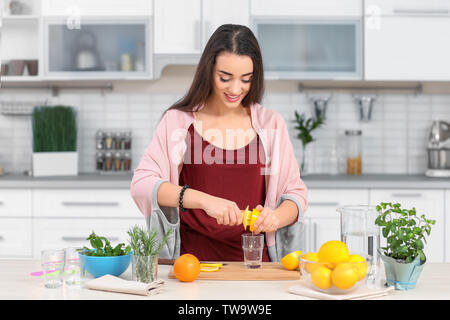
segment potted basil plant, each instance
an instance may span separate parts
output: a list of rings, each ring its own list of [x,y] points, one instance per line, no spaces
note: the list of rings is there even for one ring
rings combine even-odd
[[[135,225],[127,231],[130,238],[129,243],[133,251],[132,262],[132,279],[144,283],[150,283],[157,280],[158,262],[158,257],[159,253],[168,240],[173,229],[168,230],[161,240],[158,240],[158,233],[157,228],[150,232],[137,225]]]
[[[38,106],[33,109],[32,118],[33,147],[32,160],[32,168],[33,176],[73,176],[78,174],[77,130],[76,112],[73,107],[63,106]]]
[[[379,248],[379,253],[384,263],[385,268],[387,285],[393,286],[398,290],[407,290],[415,288],[416,283],[425,264],[426,260],[424,249],[426,242],[426,236],[430,235],[432,226],[436,221],[431,219],[427,219],[424,214],[419,215],[415,208],[409,209],[402,208],[400,203],[381,202],[376,208],[379,214],[374,223],[381,227],[383,237],[386,238],[387,246]]]

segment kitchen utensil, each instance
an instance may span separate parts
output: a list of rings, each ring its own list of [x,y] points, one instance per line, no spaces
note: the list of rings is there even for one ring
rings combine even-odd
[[[229,261],[225,262],[216,262],[224,264],[217,272],[200,272],[200,273],[196,280],[232,280],[230,281],[239,280],[300,280],[300,272],[297,270],[291,271],[287,270],[278,262],[262,262],[261,267],[257,269],[247,269],[241,261]],[[176,279],[172,268],[168,276],[171,279]]]
[[[242,234],[242,244],[244,255],[244,264],[247,268],[252,269],[256,269],[261,267],[262,261],[262,256],[264,245],[264,234],[244,233],[246,234]]]
[[[375,223],[378,213],[375,206],[363,205],[357,205],[353,206],[344,206],[337,209],[340,214],[340,225],[341,241],[347,245],[350,254],[357,254],[366,258],[368,265],[367,275],[369,280],[375,280],[377,276],[380,265],[380,257],[377,250],[380,248],[380,229]]]
[[[361,138],[362,130],[346,130],[345,132],[346,138],[346,142],[347,162],[346,166],[347,170],[347,175],[362,175],[362,166],[361,143]]]
[[[321,116],[322,120],[326,120],[326,113],[329,100],[330,102],[331,97],[311,97],[310,99],[313,104],[314,110],[314,114],[317,120]]]
[[[450,177],[450,123],[443,121],[435,120],[432,124],[429,136],[428,149],[428,170],[426,171],[426,175],[432,177]]]
[[[23,75],[24,71],[25,64],[25,60],[11,60],[9,63],[9,69],[10,75],[16,76],[20,76]]]
[[[372,116],[372,111],[374,102],[377,98],[374,96],[356,96],[354,99],[358,109],[359,116],[361,121],[366,122],[370,121]]]
[[[44,281],[44,286],[47,288],[57,288],[63,285],[63,280],[65,260],[65,251],[61,249],[62,250],[45,250],[41,251],[41,264],[43,269]]]

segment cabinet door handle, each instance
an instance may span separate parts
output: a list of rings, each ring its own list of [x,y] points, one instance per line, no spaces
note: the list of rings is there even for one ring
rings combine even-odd
[[[308,205],[311,206],[330,206],[335,207],[339,205],[339,203],[337,202],[309,202]]]
[[[397,197],[414,198],[418,198],[422,196],[422,194],[420,193],[392,193],[391,196],[393,197]]]
[[[63,201],[62,204],[64,206],[119,206],[120,203],[118,202],[77,202]]]
[[[449,10],[447,9],[394,9],[393,12],[395,14],[440,14],[444,15],[449,13]]]
[[[70,242],[85,241],[86,239],[85,237],[69,236],[63,236],[62,235],[61,240]],[[117,237],[109,237],[108,240],[111,241],[117,241],[120,239]]]

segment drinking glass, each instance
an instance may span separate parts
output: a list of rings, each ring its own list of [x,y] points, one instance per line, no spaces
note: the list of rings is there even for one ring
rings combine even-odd
[[[41,251],[41,263],[43,271],[44,283],[45,288],[57,288],[63,285],[63,280],[64,276],[65,254],[65,250],[61,249],[55,250],[45,250]]]
[[[260,268],[262,265],[262,257],[264,245],[264,234],[244,233],[246,234],[242,234],[242,244],[244,256],[244,263],[246,268],[253,269]]]
[[[375,206],[363,205],[356,205],[354,206],[346,206],[336,209],[340,213],[341,229],[341,241],[347,245],[350,254],[357,254],[365,257],[368,264],[367,280],[376,280],[380,266],[380,257],[378,251],[380,247],[380,229],[375,223],[378,213]]]
[[[63,249],[65,250],[65,259],[64,276],[66,285],[73,286],[77,286],[81,285],[82,281],[82,267],[81,262],[78,251],[80,249],[72,247]]]

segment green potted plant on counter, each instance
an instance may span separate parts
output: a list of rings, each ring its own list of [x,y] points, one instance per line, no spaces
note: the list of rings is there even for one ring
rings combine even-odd
[[[158,256],[161,250],[168,240],[172,231],[170,228],[160,241],[158,241],[158,236],[157,228],[150,232],[150,231],[145,230],[136,224],[127,232],[130,238],[129,243],[133,251],[132,262],[132,279],[144,283],[150,283],[157,280],[158,262]]]
[[[308,173],[307,158],[307,145],[315,140],[312,136],[312,131],[313,131],[323,125],[324,123],[321,113],[318,113],[316,117],[306,118],[306,116],[303,112],[301,115],[295,110],[295,119],[294,121],[295,125],[295,129],[299,131],[297,137],[302,143],[302,157],[300,169],[300,172],[304,175]]]
[[[427,219],[424,214],[419,215],[414,207],[409,210],[404,208],[398,203],[381,202],[376,208],[379,214],[374,223],[381,227],[383,237],[386,238],[387,246],[379,248],[379,253],[384,264],[386,275],[386,281],[388,285],[393,285],[398,290],[408,290],[414,288],[426,261],[426,257],[423,250],[426,243],[426,236],[430,235],[432,226],[436,221],[431,219]]]
[[[33,145],[32,162],[32,168],[33,176],[73,176],[78,174],[77,130],[76,112],[73,107],[61,106],[38,106],[33,109],[32,118]]]

